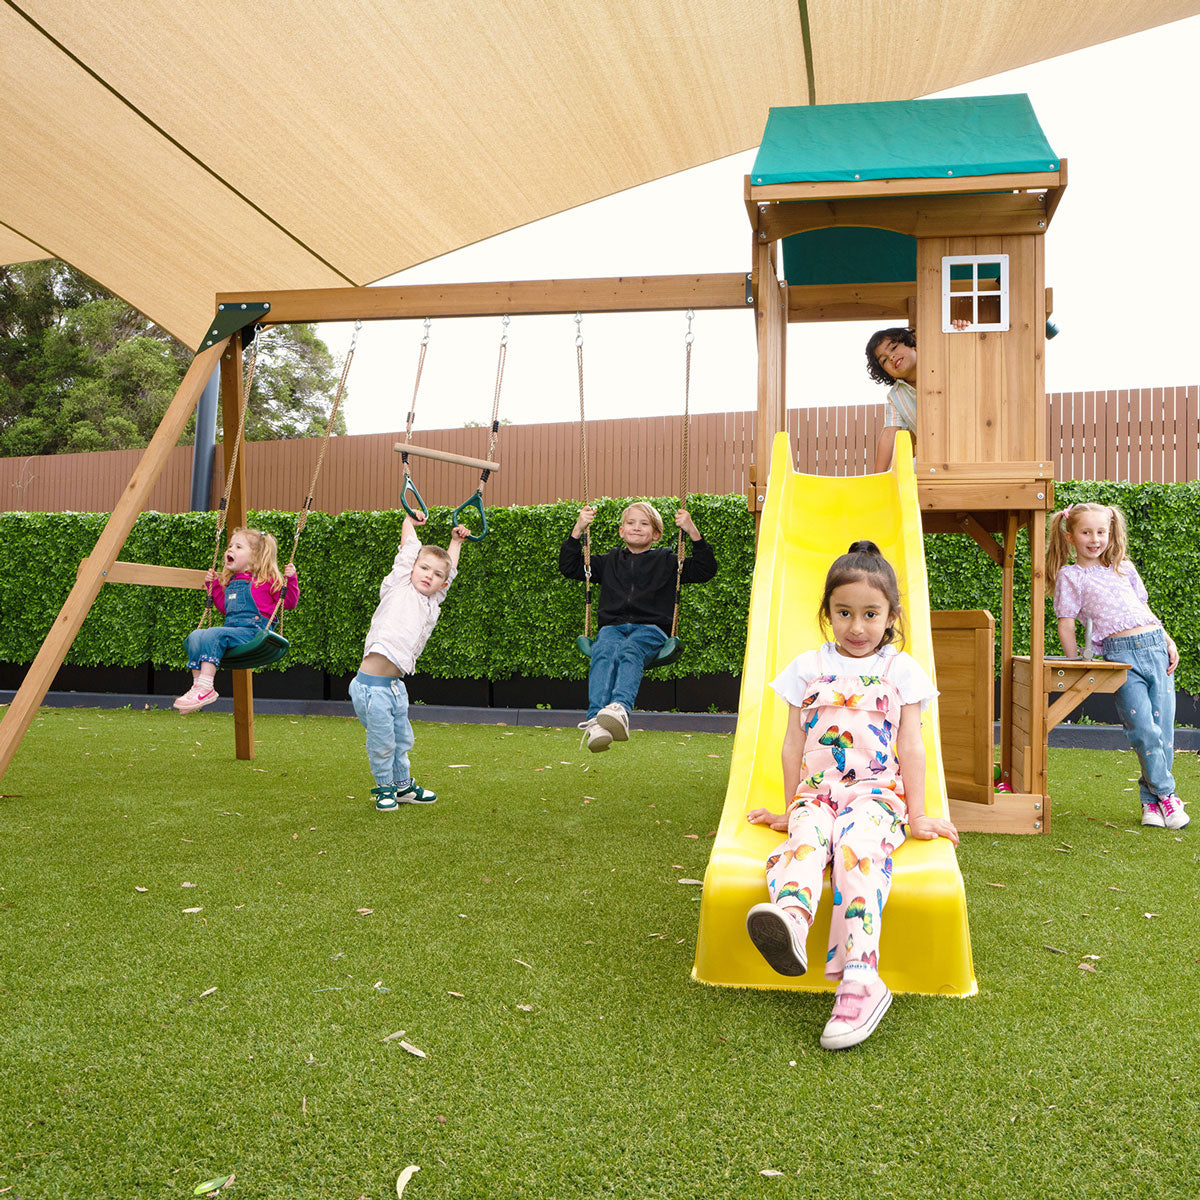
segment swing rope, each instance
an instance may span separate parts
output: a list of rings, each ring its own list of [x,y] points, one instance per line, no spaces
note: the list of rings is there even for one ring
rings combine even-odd
[[[578,311],[574,318],[577,328],[575,343],[576,349],[580,418],[580,435],[584,507],[590,506],[590,493],[585,415],[582,316]],[[585,638],[591,637],[592,591],[590,525],[584,532],[583,549],[585,580]]]
[[[346,357],[324,432],[324,436],[304,503],[297,516],[296,526],[291,551],[284,562],[294,563],[299,541],[311,511],[317,484],[344,392],[362,324],[361,320],[355,322],[354,332]],[[281,590],[268,626],[274,626],[281,611],[286,588]]]
[[[229,504],[242,443],[251,388],[257,367],[260,345],[263,335],[262,325],[256,325],[245,365],[242,392],[242,403],[239,414],[239,420],[227,473],[224,492],[219,504],[213,555],[209,570],[215,572],[220,558],[221,539],[226,528]],[[206,589],[205,605],[199,628],[204,628],[209,625],[214,607],[212,592]]]
[[[507,314],[502,317],[502,334],[499,344],[488,447],[486,461],[493,462],[500,427],[499,414],[503,379],[507,356],[508,340],[507,329],[511,319]],[[473,495],[453,511],[451,518],[452,524],[458,524],[460,516],[467,508],[476,508],[482,522],[480,534],[470,534],[467,540],[481,541],[487,534],[487,520],[484,505],[484,492],[491,473],[491,467],[485,467],[481,472],[479,485]]]
[[[690,383],[692,352],[694,337],[692,330],[694,311],[689,309],[687,313],[687,331],[685,339],[685,376],[680,497],[680,509],[686,511],[688,498],[688,474],[690,411]],[[677,543],[677,575],[674,606],[670,636],[675,637],[677,633],[685,555],[685,537],[683,529],[679,529]]]
[[[424,333],[420,345],[412,397],[407,415],[405,433],[405,447],[411,445],[414,420],[419,389],[430,338],[431,319],[427,317],[424,321]],[[408,450],[400,452],[404,471],[404,480],[401,496],[401,505],[409,516],[415,518],[416,514],[407,502],[410,491],[424,518],[428,518],[428,508],[420,494],[412,478]]]

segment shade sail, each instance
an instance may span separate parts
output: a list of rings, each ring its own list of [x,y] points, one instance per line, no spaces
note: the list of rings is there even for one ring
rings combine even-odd
[[[907,99],[1199,13],[1200,0],[993,0],[927,0],[597,0],[575,5],[532,0],[270,0],[247,8],[218,0],[6,0],[0,20],[0,260],[56,255],[79,267],[194,348],[207,328],[216,292],[363,285],[440,254],[588,201],[755,146],[770,107]]]

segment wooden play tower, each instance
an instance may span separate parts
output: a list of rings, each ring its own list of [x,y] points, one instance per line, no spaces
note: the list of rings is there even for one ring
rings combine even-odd
[[[1044,366],[1046,323],[1053,303],[1044,279],[1044,237],[1066,186],[1066,162],[1052,153],[1025,95],[868,104],[772,109],[745,195],[754,241],[754,290],[759,341],[757,463],[768,463],[771,438],[784,427],[786,323],[858,319],[916,329],[918,350],[916,472],[925,533],[966,533],[1002,571],[1000,731],[1002,777],[1012,792],[993,791],[993,617],[984,611],[933,614],[944,753],[952,815],[960,829],[1039,833],[1048,829],[1047,732],[1093,691],[1115,691],[1125,676],[1120,665],[1045,660],[1045,516],[1053,508],[1053,468],[1048,456]],[[1028,530],[1029,594],[1017,596],[1015,568],[1020,530]],[[1030,654],[1012,653],[1016,605],[1029,606]],[[752,508],[765,488],[751,492]]]

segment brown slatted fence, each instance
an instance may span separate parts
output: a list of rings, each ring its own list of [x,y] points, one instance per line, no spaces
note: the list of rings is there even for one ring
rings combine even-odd
[[[1048,397],[1047,444],[1058,478],[1169,482],[1200,479],[1200,388],[1190,386],[1053,394]],[[142,454],[139,450],[0,459],[0,511],[109,511],[115,506]],[[589,487],[592,496],[677,495],[680,483],[682,417],[672,416],[588,422]],[[495,455],[503,468],[491,477],[485,495],[489,505],[525,505],[583,498],[579,427],[577,422],[501,427]],[[403,434],[392,432],[331,439],[313,506],[328,513],[398,507],[404,477],[401,456],[392,449]],[[845,475],[870,471],[883,418],[883,404],[788,410],[787,426],[800,472]],[[689,432],[688,487],[691,493],[745,493],[754,447],[753,411],[693,415]],[[320,440],[247,443],[245,448],[249,495],[254,509],[296,510],[303,503],[320,448]],[[413,457],[412,471],[419,490],[429,504],[457,505],[472,495],[479,481],[476,469]],[[174,449],[148,503],[153,510],[183,512],[189,505],[192,451],[185,446]],[[424,431],[416,444],[479,458],[487,457],[488,433],[486,427]],[[213,499],[223,492],[224,448],[218,445],[214,466]]]

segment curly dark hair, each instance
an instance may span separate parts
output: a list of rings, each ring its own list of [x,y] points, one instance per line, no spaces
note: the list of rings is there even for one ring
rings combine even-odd
[[[915,330],[911,328],[894,327],[877,331],[871,337],[866,346],[866,360],[868,375],[875,382],[890,385],[896,381],[884,369],[876,358],[876,350],[884,341],[892,341],[916,349],[916,337]]]

